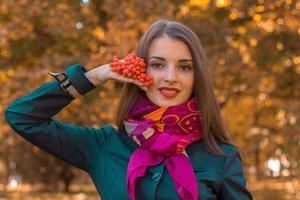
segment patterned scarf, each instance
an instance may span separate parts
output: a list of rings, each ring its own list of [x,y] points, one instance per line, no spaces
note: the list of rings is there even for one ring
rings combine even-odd
[[[135,188],[137,178],[145,175],[148,166],[156,166],[163,161],[174,182],[175,187],[180,196],[184,200],[198,200],[198,184],[190,161],[184,149],[191,143],[201,140],[201,129],[200,112],[195,98],[193,98],[188,101],[178,105],[166,107],[160,107],[152,103],[148,98],[140,97],[136,101],[128,115],[125,121],[125,128],[130,137],[140,146],[131,156],[128,164],[126,181],[127,187],[127,191],[131,199],[135,200]]]

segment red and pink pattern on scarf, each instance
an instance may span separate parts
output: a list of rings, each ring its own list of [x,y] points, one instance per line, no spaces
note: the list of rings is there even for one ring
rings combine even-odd
[[[127,191],[131,199],[135,200],[135,195],[136,179],[145,175],[146,171],[149,166],[155,166],[163,162],[174,182],[175,187],[180,197],[184,200],[198,200],[198,184],[190,161],[185,149],[188,145],[201,139],[201,127],[200,114],[195,97],[181,104],[167,107],[160,107],[152,103],[148,98],[140,97],[136,101],[128,115],[125,121],[125,128],[130,137],[140,146],[131,156],[128,164],[126,181],[127,187]]]

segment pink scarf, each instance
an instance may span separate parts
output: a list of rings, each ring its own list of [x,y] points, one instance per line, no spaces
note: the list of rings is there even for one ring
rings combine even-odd
[[[167,107],[160,107],[152,103],[148,98],[140,97],[136,101],[128,115],[125,121],[125,128],[130,137],[140,146],[131,156],[128,164],[126,181],[127,187],[127,191],[131,199],[135,200],[135,193],[136,179],[145,175],[148,166],[156,166],[163,161],[174,182],[175,187],[180,196],[184,200],[198,200],[198,187],[197,180],[193,171],[192,165],[184,149],[191,143],[201,140],[201,129],[200,112],[195,98],[178,105]]]

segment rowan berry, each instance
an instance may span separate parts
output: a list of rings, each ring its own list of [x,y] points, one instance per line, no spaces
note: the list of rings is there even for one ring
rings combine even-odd
[[[129,78],[131,78],[135,80],[138,80],[143,83],[144,86],[149,87],[153,82],[153,77],[149,76],[145,74],[146,70],[146,65],[143,58],[141,58],[136,55],[132,53],[126,56],[123,60],[120,60],[117,56],[113,56],[113,63],[109,63],[111,64],[109,65],[112,69],[112,71]]]

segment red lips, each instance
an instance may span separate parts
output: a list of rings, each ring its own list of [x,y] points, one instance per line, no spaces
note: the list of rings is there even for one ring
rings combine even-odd
[[[164,89],[167,90],[172,90],[177,92],[177,94],[180,90],[176,88],[170,87],[160,87],[159,89],[160,91]]]
[[[180,90],[176,89],[178,88],[166,87],[160,87],[159,90],[161,94],[162,95],[167,98],[172,98],[176,97]],[[174,92],[171,92],[172,91]]]

